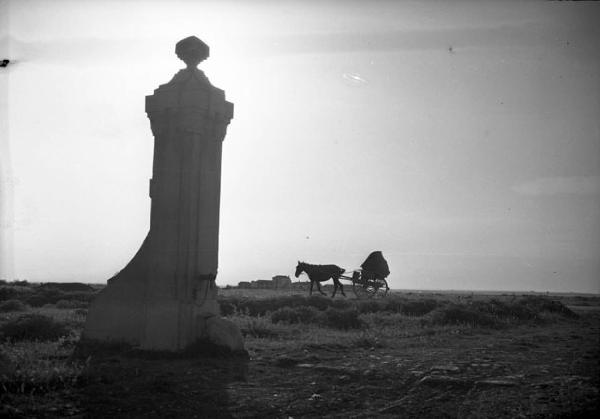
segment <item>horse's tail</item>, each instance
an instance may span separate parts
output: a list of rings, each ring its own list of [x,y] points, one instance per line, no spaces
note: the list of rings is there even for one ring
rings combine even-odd
[[[344,268],[338,267],[340,275],[345,273],[346,271]]]

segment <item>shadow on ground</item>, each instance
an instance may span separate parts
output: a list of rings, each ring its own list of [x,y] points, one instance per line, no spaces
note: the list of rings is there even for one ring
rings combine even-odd
[[[230,383],[246,381],[248,366],[247,357],[240,356],[222,357],[172,357],[132,352],[134,353],[94,355],[87,359],[88,365],[79,390],[78,401],[86,417],[136,418],[138,417],[185,418],[226,418],[233,417],[228,410],[230,403],[227,392]]]

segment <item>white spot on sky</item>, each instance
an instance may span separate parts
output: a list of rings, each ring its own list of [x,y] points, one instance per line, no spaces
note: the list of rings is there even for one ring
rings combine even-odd
[[[368,83],[368,81],[360,75],[356,73],[342,73],[342,78],[347,82],[354,85],[359,85]]]

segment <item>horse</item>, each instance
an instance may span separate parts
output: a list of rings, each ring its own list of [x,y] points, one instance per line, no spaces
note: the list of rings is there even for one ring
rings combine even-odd
[[[298,261],[295,273],[295,277],[298,278],[301,273],[305,272],[308,276],[310,280],[310,288],[309,295],[312,295],[313,285],[316,282],[318,290],[322,295],[327,295],[322,291],[319,283],[333,279],[334,285],[334,290],[331,296],[332,298],[335,296],[338,286],[343,296],[346,297],[341,283],[339,279],[346,270],[336,265],[314,265]]]

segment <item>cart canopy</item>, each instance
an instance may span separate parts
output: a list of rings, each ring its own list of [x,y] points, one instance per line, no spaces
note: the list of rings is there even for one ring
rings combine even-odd
[[[363,270],[377,274],[380,278],[386,278],[390,274],[389,267],[387,262],[383,256],[381,251],[374,251],[366,259],[361,266]]]

